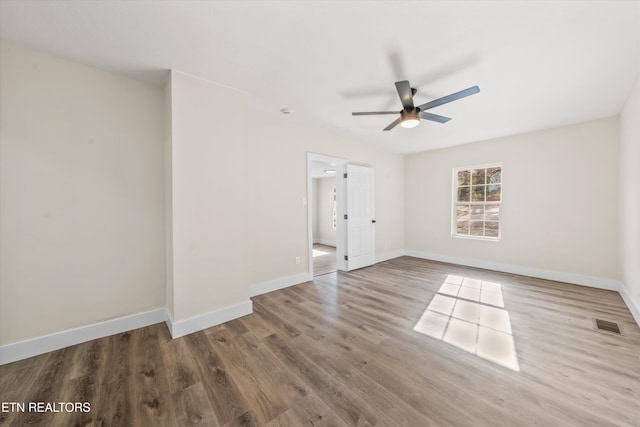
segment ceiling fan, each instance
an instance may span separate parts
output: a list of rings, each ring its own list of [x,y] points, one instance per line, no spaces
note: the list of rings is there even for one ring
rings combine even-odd
[[[443,123],[448,122],[451,118],[426,112],[426,110],[472,95],[480,91],[477,85],[446,96],[420,105],[416,107],[413,101],[413,96],[416,94],[417,90],[411,87],[408,80],[394,82],[403,107],[402,111],[384,111],[362,112],[353,112],[352,116],[372,115],[401,114],[398,118],[382,130],[389,131],[399,124],[403,127],[410,128],[417,126],[422,119]]]

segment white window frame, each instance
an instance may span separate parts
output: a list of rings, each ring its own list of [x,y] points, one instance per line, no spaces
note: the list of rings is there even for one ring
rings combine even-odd
[[[452,173],[452,197],[451,220],[451,236],[455,238],[466,239],[491,241],[496,242],[502,240],[502,234],[503,214],[502,203],[504,199],[504,167],[502,162],[491,163],[468,166],[454,167]],[[478,236],[457,234],[457,230],[458,178],[458,172],[466,170],[494,168],[495,167],[501,167],[500,193],[501,197],[499,202],[469,202],[469,206],[478,205],[496,205],[500,206],[500,215],[497,221],[499,225],[497,237],[489,236]]]

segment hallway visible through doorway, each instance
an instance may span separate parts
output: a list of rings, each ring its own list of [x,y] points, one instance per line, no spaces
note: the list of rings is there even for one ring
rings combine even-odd
[[[313,244],[313,271],[315,276],[326,274],[337,270],[336,257],[336,247],[319,244]]]

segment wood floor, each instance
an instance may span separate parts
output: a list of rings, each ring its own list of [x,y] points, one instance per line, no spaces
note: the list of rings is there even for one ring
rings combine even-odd
[[[1,425],[100,426],[410,426],[638,426],[640,422],[640,332],[618,293],[404,257],[348,273],[333,273],[315,277],[315,281],[254,297],[254,314],[172,341],[165,326],[160,324],[78,345],[0,367],[0,395],[3,402],[91,402],[91,413],[0,413]],[[592,317],[619,322],[625,335],[618,336],[594,330]]]
[[[326,274],[337,270],[336,253],[336,248],[331,246],[320,244],[313,244],[313,272],[314,276]]]

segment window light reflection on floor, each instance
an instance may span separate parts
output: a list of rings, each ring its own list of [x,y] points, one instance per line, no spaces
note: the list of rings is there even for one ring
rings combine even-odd
[[[315,249],[313,249],[312,256],[313,258],[321,256],[327,255],[330,253],[321,250]]]
[[[520,371],[508,312],[504,307],[501,284],[453,275],[449,274],[413,329],[417,332],[443,341],[490,361],[516,371]]]

